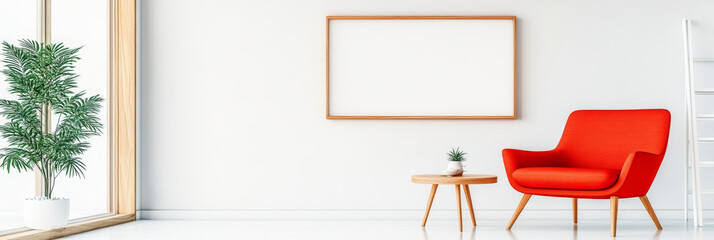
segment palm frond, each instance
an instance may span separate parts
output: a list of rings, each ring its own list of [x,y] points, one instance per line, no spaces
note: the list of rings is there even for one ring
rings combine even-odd
[[[46,196],[50,198],[57,174],[62,173],[70,177],[83,177],[86,166],[80,157],[91,147],[87,141],[90,137],[100,135],[103,129],[103,125],[99,116],[104,100],[98,95],[86,97],[84,92],[75,93],[78,76],[74,64],[80,59],[77,54],[81,48],[68,48],[61,43],[45,44],[22,38],[17,46],[2,41],[3,68],[0,72],[5,76],[9,86],[9,92],[17,97],[17,100],[0,99],[0,115],[8,120],[5,124],[0,125],[0,136],[7,141],[8,147],[0,149],[0,169],[24,171],[38,167],[45,182]],[[44,127],[42,122],[49,122],[52,114],[58,115],[57,125],[52,132],[49,126]]]

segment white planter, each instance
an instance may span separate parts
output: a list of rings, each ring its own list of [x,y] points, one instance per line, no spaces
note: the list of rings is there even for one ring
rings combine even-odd
[[[26,227],[33,229],[54,229],[63,228],[67,223],[69,215],[70,200],[65,198],[44,199],[42,198],[29,198],[24,201],[24,223]]]
[[[458,161],[449,161],[446,170],[442,171],[443,174],[447,176],[462,176],[464,171],[462,162]]]

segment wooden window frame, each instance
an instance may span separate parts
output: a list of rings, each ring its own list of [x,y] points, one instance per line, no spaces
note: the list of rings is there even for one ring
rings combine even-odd
[[[110,214],[94,218],[74,222],[61,229],[47,230],[27,230],[4,235],[0,235],[0,240],[11,239],[48,239],[57,238],[136,220],[136,95],[136,0],[111,0],[110,5],[110,53],[110,74],[111,78],[110,91],[110,130],[112,167],[110,173],[112,179],[110,188],[112,192],[109,205]]]

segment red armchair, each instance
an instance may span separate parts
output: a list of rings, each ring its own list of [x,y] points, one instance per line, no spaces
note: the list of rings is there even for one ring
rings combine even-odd
[[[504,149],[502,153],[508,180],[514,189],[524,194],[507,227],[511,228],[532,195],[572,198],[574,223],[577,223],[577,198],[602,199],[610,199],[611,210],[611,236],[616,236],[617,212],[618,198],[639,197],[658,229],[662,228],[646,196],[659,168],[666,150],[670,125],[670,112],[664,109],[647,109],[645,110],[581,110],[573,112],[569,117],[560,141],[555,149],[548,151],[527,151],[512,149]]]

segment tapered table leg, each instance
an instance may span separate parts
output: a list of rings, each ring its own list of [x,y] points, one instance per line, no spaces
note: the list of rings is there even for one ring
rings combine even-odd
[[[460,186],[459,184],[455,184],[456,191],[457,207],[458,214],[459,230],[461,232],[463,231],[462,220],[461,198],[460,190]]]
[[[476,226],[475,218],[474,213],[471,196],[470,191],[468,184],[463,184],[464,194],[466,198],[467,203],[470,213],[471,219],[473,226]]]
[[[436,191],[438,187],[438,184],[432,184],[432,186],[426,210],[423,221],[422,226],[424,227],[427,221],[433,201]]]

